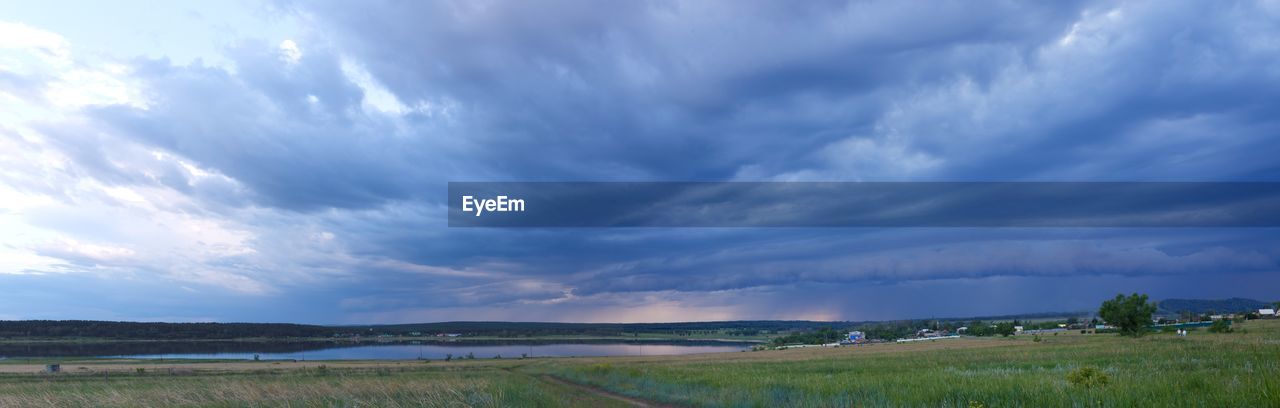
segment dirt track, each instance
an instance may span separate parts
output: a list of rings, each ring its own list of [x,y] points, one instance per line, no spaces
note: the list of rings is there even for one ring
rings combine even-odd
[[[615,393],[596,387],[577,383],[565,380],[549,375],[543,375],[538,377],[540,380],[564,386],[580,392],[614,400],[636,407],[653,408],[661,408],[672,407],[669,405],[665,405],[620,394]]]

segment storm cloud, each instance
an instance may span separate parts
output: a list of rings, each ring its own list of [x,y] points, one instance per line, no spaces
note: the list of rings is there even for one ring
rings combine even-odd
[[[797,318],[873,319],[1082,309],[1122,291],[1149,291],[1154,297],[1277,296],[1280,240],[1274,228],[604,228],[476,229],[447,227],[447,182],[469,181],[1280,181],[1280,8],[1273,2],[989,2],[813,1],[281,2],[247,12],[259,21],[193,60],[137,47],[90,51],[76,47],[89,39],[40,25],[36,14],[0,16],[0,176],[0,284],[12,295],[0,300],[0,318],[70,318],[342,322],[500,319],[618,321]],[[34,298],[66,298],[65,306],[32,309]],[[299,27],[284,38],[272,26]]]

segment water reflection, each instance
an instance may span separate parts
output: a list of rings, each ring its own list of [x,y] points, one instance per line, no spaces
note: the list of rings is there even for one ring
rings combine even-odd
[[[0,356],[15,357],[96,357],[166,359],[253,359],[255,355],[262,359],[313,360],[394,360],[463,358],[469,354],[477,358],[517,358],[523,355],[534,357],[605,356],[632,355],[675,355],[699,353],[734,352],[749,348],[749,343],[706,341],[646,342],[588,341],[562,342],[464,341],[439,343],[393,342],[253,342],[219,341],[184,342],[152,342],[0,344]]]

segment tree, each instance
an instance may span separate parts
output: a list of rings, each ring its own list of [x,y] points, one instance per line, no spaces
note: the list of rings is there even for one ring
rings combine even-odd
[[[996,326],[994,329],[994,333],[1007,337],[1015,333],[1015,327],[1014,323],[1010,322],[1001,322],[996,324]]]
[[[1229,321],[1225,319],[1221,319],[1213,322],[1209,328],[1208,331],[1212,333],[1231,333],[1233,330]]]
[[[1108,323],[1116,327],[1121,335],[1136,337],[1146,334],[1152,324],[1151,317],[1156,310],[1156,304],[1148,302],[1148,296],[1134,293],[1127,297],[1120,293],[1113,299],[1104,301],[1099,311],[1099,315]]]

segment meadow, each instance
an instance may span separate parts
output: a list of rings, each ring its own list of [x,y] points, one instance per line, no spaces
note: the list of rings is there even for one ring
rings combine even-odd
[[[1280,406],[1280,320],[1239,323],[1234,333],[1215,334],[1200,330],[1183,337],[1163,333],[1135,339],[1106,334],[1065,333],[1040,337],[970,338],[926,342],[676,356],[480,360],[443,362],[216,362],[166,363],[130,361],[65,362],[62,375],[36,374],[33,362],[0,363],[0,406],[622,406],[640,404],[686,406],[949,406],[954,407],[1055,406]],[[1077,382],[1081,372],[1096,374]],[[179,376],[166,371],[176,367]]]
[[[922,344],[886,344],[823,350],[764,351],[736,359],[651,359],[647,361],[605,361],[545,364],[537,369],[577,382],[591,384],[616,392],[679,405],[714,406],[949,406],[961,407],[1050,406],[1078,407],[1087,406],[1280,406],[1280,321],[1253,321],[1237,325],[1236,333],[1214,334],[1196,330],[1185,338],[1169,334],[1156,334],[1136,339],[1107,335],[1081,335],[1077,333],[1043,336],[1037,342],[1032,335],[995,339],[939,340]],[[1089,366],[1106,375],[1106,384],[1074,384],[1068,381],[1069,373]]]
[[[321,368],[313,366],[299,369],[264,369],[245,371],[199,371],[185,370],[176,375],[161,371],[145,373],[119,371],[109,376],[85,373],[38,377],[9,375],[0,379],[0,407],[163,407],[186,406],[213,407],[274,406],[305,407],[509,407],[513,406],[574,407],[596,407],[627,406],[618,401],[524,374],[516,373],[494,367],[453,367],[442,369],[367,368]]]

